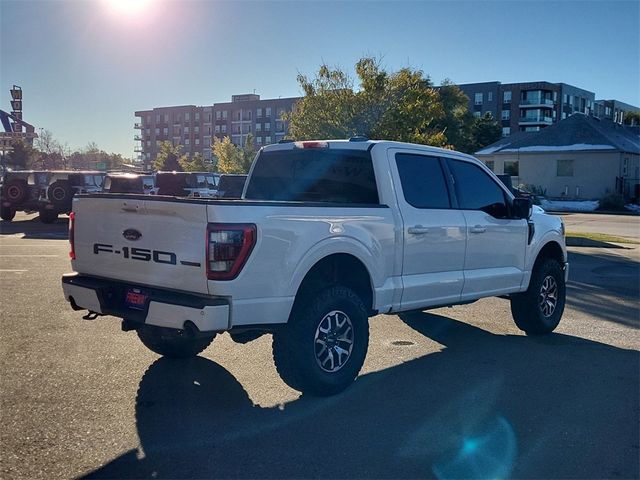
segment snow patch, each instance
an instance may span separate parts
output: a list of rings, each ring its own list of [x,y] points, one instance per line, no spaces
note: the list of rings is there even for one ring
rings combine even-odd
[[[632,204],[627,204],[629,205],[625,205],[625,209],[638,213],[640,213],[640,205]]]
[[[556,211],[579,212],[588,212],[595,211],[599,206],[599,201],[596,200],[592,201],[571,201],[553,200],[541,199],[541,206],[547,211]]]
[[[552,146],[530,146],[513,149],[503,149],[502,152],[546,152],[569,151],[592,150],[615,150],[616,148],[611,145],[603,145],[581,144],[572,144],[574,145]]]
[[[508,144],[505,144],[493,147],[488,147],[483,149],[476,152],[476,154],[490,154],[495,152],[509,145],[510,145],[510,143],[506,143]]]

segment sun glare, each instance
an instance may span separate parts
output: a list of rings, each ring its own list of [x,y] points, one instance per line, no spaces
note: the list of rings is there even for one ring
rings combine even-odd
[[[134,16],[138,14],[142,14],[145,9],[151,4],[152,0],[105,0],[105,2],[113,13],[120,15],[127,16]]]

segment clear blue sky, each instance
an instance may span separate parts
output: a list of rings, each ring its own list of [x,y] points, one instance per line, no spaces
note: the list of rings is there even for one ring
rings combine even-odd
[[[405,1],[337,2],[315,1],[182,1],[142,0],[138,12],[116,9],[117,0],[0,1],[0,108],[10,111],[8,91],[14,83],[24,89],[24,119],[37,127],[51,130],[56,138],[75,149],[93,141],[105,150],[133,156],[134,111],[159,106],[187,104],[204,105],[230,100],[232,94],[256,92],[264,98],[297,96],[301,94],[295,78],[299,72],[312,76],[322,62],[351,71],[356,61],[364,55],[382,56],[385,67],[392,70],[407,66],[423,70],[436,83],[447,77],[458,83],[489,81],[518,82],[542,80],[567,83],[596,92],[596,98],[614,99],[640,106],[640,1]]]

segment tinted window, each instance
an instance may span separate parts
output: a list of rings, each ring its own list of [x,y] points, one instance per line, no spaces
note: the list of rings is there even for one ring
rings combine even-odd
[[[325,148],[298,149],[279,151],[261,152],[257,158],[246,195],[246,199],[257,200],[298,201],[344,203],[379,204],[376,184],[370,154],[366,151]]]
[[[396,162],[398,169],[405,199],[409,204],[417,208],[426,208],[443,209],[450,208],[450,203],[448,191],[444,175],[438,158],[423,155],[409,154],[396,154]]]
[[[490,176],[480,168],[472,163],[460,161],[451,160],[450,165],[455,182],[455,188],[460,208],[472,210],[481,210],[497,218],[502,218],[506,217],[508,212],[506,205],[504,192]]]

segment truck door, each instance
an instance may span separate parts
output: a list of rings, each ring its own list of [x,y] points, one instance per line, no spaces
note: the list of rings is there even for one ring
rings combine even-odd
[[[458,302],[463,288],[463,273],[465,250],[465,221],[463,213],[452,208],[451,197],[440,158],[422,153],[418,151],[391,149],[389,155],[390,168],[396,188],[396,195],[403,222],[403,264],[402,271],[403,291],[401,301],[401,310],[407,310]]]
[[[510,218],[510,200],[505,190],[486,172],[478,165],[468,161],[447,159],[454,183],[458,204],[464,215],[467,226],[467,246],[465,255],[463,301],[490,295],[497,295],[517,291],[521,284],[523,278],[528,231],[527,220]]]

